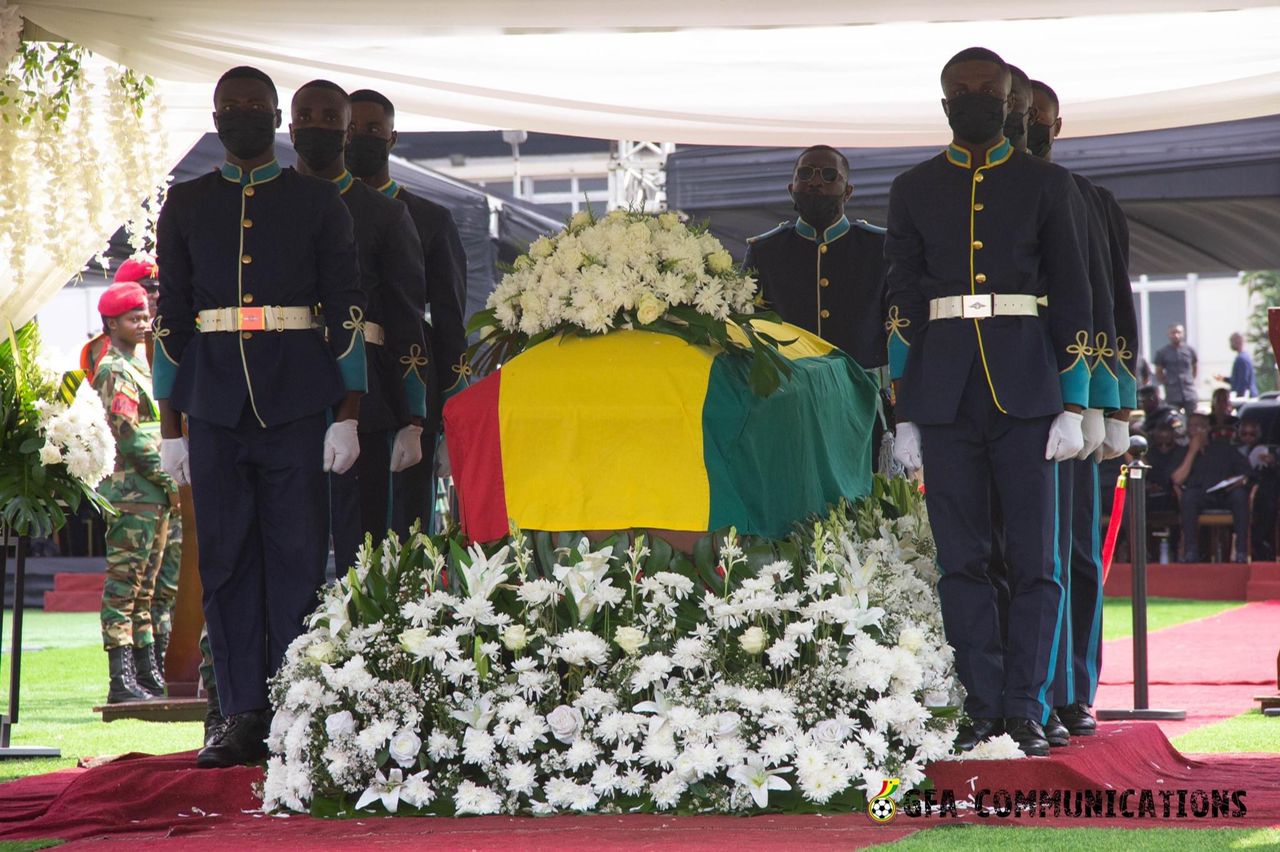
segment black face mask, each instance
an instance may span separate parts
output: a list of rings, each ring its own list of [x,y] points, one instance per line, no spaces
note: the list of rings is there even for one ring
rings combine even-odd
[[[344,130],[314,127],[294,129],[294,148],[298,155],[312,171],[320,171],[333,164],[343,151],[347,134]]]
[[[367,178],[379,173],[386,164],[389,156],[389,141],[376,136],[365,134],[359,134],[354,136],[348,146],[346,156],[346,165],[353,175],[360,178]]]
[[[1027,135],[1028,150],[1033,155],[1039,158],[1044,158],[1048,156],[1053,144],[1052,126],[1038,123],[1029,124]]]
[[[1026,111],[1020,112],[1010,112],[1006,118],[1004,125],[1004,135],[1015,148],[1021,148],[1023,139],[1026,132],[1026,125],[1023,123],[1027,115]]]
[[[273,145],[275,136],[275,117],[273,112],[253,110],[232,110],[216,114],[215,120],[218,136],[226,151],[239,159],[246,160],[252,159],[264,153]]]
[[[843,213],[845,202],[843,195],[826,195],[810,192],[792,192],[793,205],[805,222],[819,230],[823,230],[838,221]]]
[[[1005,118],[1003,108],[1004,101],[996,96],[979,93],[970,93],[956,96],[948,99],[948,122],[956,136],[961,141],[976,144],[985,142],[999,135],[1004,126]]]

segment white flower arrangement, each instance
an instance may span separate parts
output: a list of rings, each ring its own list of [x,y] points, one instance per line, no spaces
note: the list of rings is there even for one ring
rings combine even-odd
[[[904,484],[877,480],[874,494],[854,507],[840,506],[784,541],[740,540],[732,530],[702,541],[690,559],[660,540],[620,533],[605,542],[517,530],[492,552],[417,533],[404,547],[394,538],[362,550],[356,567],[327,590],[307,632],[292,644],[271,689],[275,712],[263,801],[267,810],[456,814],[663,811],[735,813],[806,810],[852,811],[892,776],[907,790],[923,782],[925,764],[951,753],[958,689],[934,588],[934,549],[920,497]]]
[[[655,216],[617,209],[598,220],[587,210],[574,215],[560,234],[535,240],[490,294],[485,309],[473,316],[468,329],[481,335],[476,366],[482,372],[497,366],[524,349],[562,333],[593,335],[631,328],[672,334],[698,345],[711,345],[753,357],[752,388],[766,397],[791,370],[775,349],[778,341],[750,326],[751,318],[777,318],[757,309],[758,283],[736,265],[731,255],[710,232],[688,228],[673,211]]]
[[[92,490],[114,470],[116,458],[115,442],[107,423],[107,416],[99,396],[86,381],[79,386],[70,406],[61,400],[36,402],[35,406],[39,414],[39,429],[45,440],[39,451],[40,463],[47,467],[64,463],[70,474]]]

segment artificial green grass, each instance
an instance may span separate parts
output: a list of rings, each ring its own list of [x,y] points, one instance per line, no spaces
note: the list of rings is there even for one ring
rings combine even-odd
[[[931,828],[879,848],[900,852],[925,852],[930,849],[948,852],[989,852],[994,849],[1013,848],[1051,852],[1056,849],[1065,852],[1131,852],[1135,850],[1159,850],[1163,852],[1201,852],[1205,850],[1255,850],[1280,848],[1280,829],[1198,829],[1176,828],[1140,829],[1112,828],[1060,828],[976,826],[948,826]]]
[[[37,840],[5,841],[0,841],[0,852],[34,852],[34,850],[39,850],[59,846],[66,841],[59,839],[39,839]]]
[[[1206,601],[1153,597],[1148,599],[1147,624],[1149,633],[1189,621],[1208,617],[1243,606],[1244,602],[1232,601]],[[1132,636],[1132,615],[1131,598],[1106,597],[1103,606],[1103,640],[1127,638]]]
[[[121,754],[134,751],[161,754],[194,749],[202,745],[203,729],[200,723],[166,723],[125,720],[106,723],[91,708],[104,702],[108,684],[106,653],[101,648],[96,613],[47,613],[32,611],[24,618],[21,697],[18,723],[13,730],[13,745],[58,747],[62,752],[62,758],[0,761],[0,782],[74,766],[79,758]],[[7,696],[9,665],[8,645],[10,620],[6,617],[5,655],[0,668],[0,694]]]
[[[1210,753],[1235,752],[1280,753],[1280,718],[1264,716],[1258,708],[1237,716],[1192,730],[1173,739],[1173,745],[1182,753]],[[1259,687],[1260,692],[1268,691],[1263,687]]]

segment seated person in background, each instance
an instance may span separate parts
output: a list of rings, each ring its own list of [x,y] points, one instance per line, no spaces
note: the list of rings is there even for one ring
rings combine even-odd
[[[1168,418],[1154,427],[1149,450],[1145,460],[1150,466],[1146,481],[1146,493],[1148,518],[1153,512],[1178,513],[1179,507],[1171,476],[1182,462],[1186,454],[1186,449],[1178,445],[1178,435],[1181,424],[1180,418]]]
[[[1262,428],[1258,421],[1245,419],[1241,421],[1238,428],[1239,438],[1238,450],[1248,461],[1252,469],[1251,482],[1257,486],[1253,508],[1251,544],[1253,559],[1260,561],[1272,561],[1275,557],[1275,546],[1274,537],[1278,505],[1280,501],[1280,473],[1272,447],[1260,443]]]
[[[1185,457],[1171,478],[1175,486],[1181,486],[1181,514],[1183,537],[1182,562],[1200,562],[1198,550],[1199,515],[1209,509],[1227,509],[1231,511],[1235,538],[1234,562],[1246,562],[1249,524],[1249,477],[1251,470],[1249,463],[1235,445],[1225,440],[1211,440],[1207,415],[1193,414],[1189,419],[1190,438]]]
[[[1230,397],[1230,389],[1226,387],[1216,387],[1212,394],[1211,407],[1209,418],[1209,424],[1211,440],[1234,440],[1237,426],[1239,421],[1234,412]]]
[[[1140,427],[1144,435],[1151,436],[1159,423],[1175,413],[1175,409],[1161,402],[1158,387],[1152,383],[1139,388],[1137,394],[1139,406],[1144,414]]]

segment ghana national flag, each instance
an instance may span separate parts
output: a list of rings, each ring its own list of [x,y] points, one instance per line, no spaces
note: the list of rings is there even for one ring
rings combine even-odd
[[[857,498],[870,492],[872,419],[876,416],[877,381],[845,354],[817,336],[790,325],[756,321],[756,328],[789,343],[779,349],[792,366],[792,375],[767,399],[753,395],[748,382],[749,360],[665,334],[630,329],[593,337],[563,336],[536,345],[507,362],[501,369],[448,400],[444,416],[450,461],[459,496],[462,531],[473,541],[491,541],[507,534],[510,520],[523,529],[561,531],[642,528],[699,532],[733,526],[742,534],[785,537],[795,522],[844,497]]]

